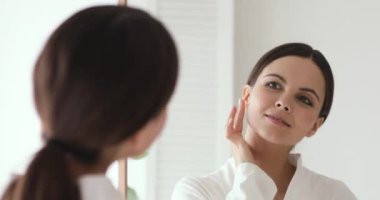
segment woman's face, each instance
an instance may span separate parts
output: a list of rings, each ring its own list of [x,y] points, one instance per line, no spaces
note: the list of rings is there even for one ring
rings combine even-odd
[[[250,131],[246,134],[246,139],[249,144],[252,139],[253,134],[257,134],[266,141],[272,143],[291,146],[296,144],[305,136],[311,137],[315,132],[323,123],[323,119],[318,117],[325,97],[325,82],[322,73],[318,67],[311,59],[294,56],[286,56],[275,60],[264,68],[253,87],[246,86],[243,95],[246,105],[246,115]]]

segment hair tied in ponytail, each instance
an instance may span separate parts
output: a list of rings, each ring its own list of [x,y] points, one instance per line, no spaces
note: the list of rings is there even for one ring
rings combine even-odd
[[[56,139],[49,139],[47,143],[47,147],[57,149],[72,156],[78,160],[84,163],[92,163],[96,161],[98,159],[99,153],[97,150],[86,150],[77,146],[66,143]]]

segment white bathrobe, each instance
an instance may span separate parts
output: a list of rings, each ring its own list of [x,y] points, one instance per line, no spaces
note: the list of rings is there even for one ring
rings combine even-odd
[[[209,175],[196,177],[186,177],[180,180],[176,185],[172,196],[172,200],[222,200],[226,199],[231,200],[273,200],[277,190],[276,186],[271,178],[261,169],[257,166],[251,163],[242,163],[236,169],[233,157],[227,161],[225,165]],[[320,175],[306,168],[302,164],[301,159],[299,154],[292,154],[289,159],[292,164],[296,166],[296,170],[285,195],[284,200],[352,200],[357,199],[355,196],[343,182]]]

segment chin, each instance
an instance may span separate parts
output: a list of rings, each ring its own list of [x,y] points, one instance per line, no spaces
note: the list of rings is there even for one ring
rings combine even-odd
[[[284,145],[288,145],[289,141],[289,137],[288,139],[289,134],[283,131],[276,130],[265,128],[267,129],[262,129],[262,130],[258,132],[258,135],[264,140],[268,142],[273,144]]]

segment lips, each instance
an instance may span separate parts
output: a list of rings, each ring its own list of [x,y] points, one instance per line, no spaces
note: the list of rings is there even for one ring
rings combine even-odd
[[[273,123],[287,127],[291,127],[291,125],[282,118],[278,116],[266,114],[264,114],[264,116],[269,118]]]

